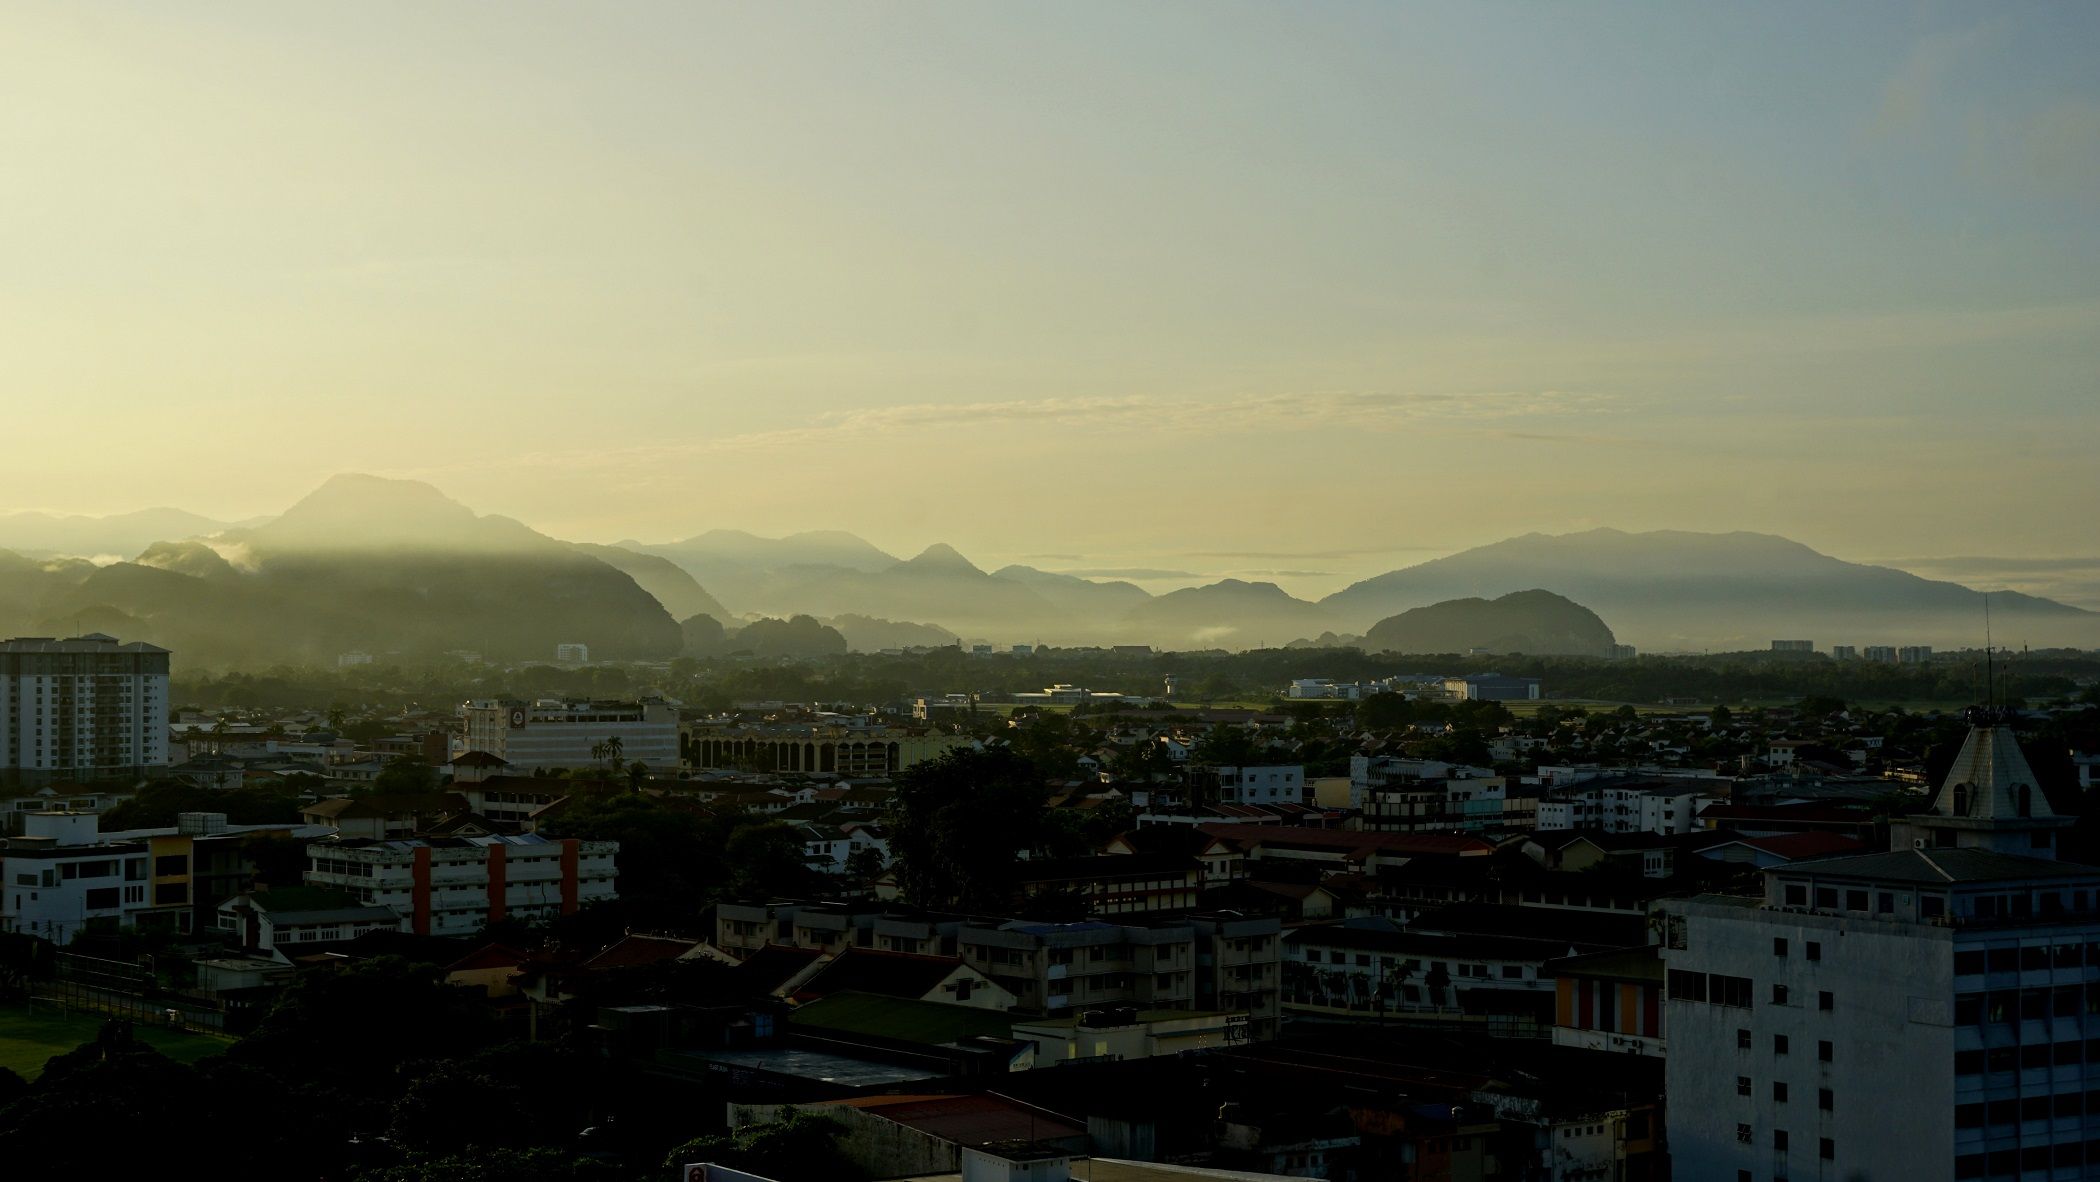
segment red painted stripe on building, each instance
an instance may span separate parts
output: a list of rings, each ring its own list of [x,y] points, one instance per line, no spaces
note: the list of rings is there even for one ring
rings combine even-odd
[[[488,881],[488,923],[501,922],[507,915],[507,846],[498,842],[488,847],[487,877]]]
[[[579,867],[580,843],[578,839],[562,839],[561,866],[561,915],[573,914],[578,909],[579,897]]]
[[[412,929],[417,935],[430,935],[432,911],[431,888],[431,847],[419,846],[412,851]]]

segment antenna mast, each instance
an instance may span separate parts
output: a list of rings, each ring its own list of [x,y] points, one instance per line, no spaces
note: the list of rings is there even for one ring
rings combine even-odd
[[[1983,603],[1986,633],[1986,693],[1987,709],[1995,720],[1995,692],[1994,659],[1991,637],[1989,595],[1986,591],[1983,595]]]

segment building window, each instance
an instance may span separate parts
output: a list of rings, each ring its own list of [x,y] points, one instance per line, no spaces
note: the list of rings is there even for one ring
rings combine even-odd
[[[1834,1140],[1830,1138],[1821,1138],[1819,1145],[1819,1157],[1824,1160],[1834,1160],[1835,1156]]]
[[[1785,1055],[1789,1053],[1789,1043],[1788,1036],[1783,1034],[1775,1034],[1773,1038],[1773,1054],[1778,1055]]]
[[[1774,1102],[1783,1103],[1788,1100],[1788,1085],[1782,1081],[1774,1081],[1772,1085],[1772,1098]]]
[[[1775,982],[1771,987],[1771,1004],[1781,1006],[1789,1004],[1789,989],[1787,985]]]
[[[1773,956],[1784,958],[1788,955],[1788,940],[1783,937],[1773,937]]]
[[[1736,1127],[1736,1138],[1739,1143],[1748,1145],[1753,1143],[1753,1133],[1752,1126],[1746,1123],[1738,1123]]]
[[[1818,1059],[1822,1062],[1832,1062],[1834,1058],[1834,1043],[1828,1040],[1820,1040],[1818,1044]]]
[[[1737,1046],[1739,1050],[1752,1050],[1752,1035],[1748,1029],[1738,1028],[1737,1033]]]
[[[1818,1109],[1825,1112],[1834,1112],[1834,1094],[1831,1088],[1821,1088],[1818,1092]]]
[[[1788,1135],[1786,1130],[1776,1128],[1773,1132],[1773,1141],[1772,1146],[1775,1151],[1785,1151],[1788,1147]]]
[[[1834,994],[1830,991],[1818,991],[1818,1009],[1826,1012],[1834,1011]]]
[[[1739,1096],[1748,1097],[1752,1094],[1752,1080],[1746,1076],[1738,1076],[1736,1080],[1736,1091]]]

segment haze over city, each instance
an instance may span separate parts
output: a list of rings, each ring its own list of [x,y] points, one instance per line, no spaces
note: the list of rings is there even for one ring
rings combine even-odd
[[[1397,565],[1538,529],[1746,529],[1787,535],[1840,556],[2096,601],[2091,523],[2042,506],[2091,480],[2100,335],[2100,92],[2088,55],[2096,18],[2088,8],[1766,5],[1727,11],[1414,5],[1289,10],[1225,5],[862,8],[700,5],[298,8],[240,4],[196,8],[33,6],[10,13],[0,137],[14,163],[1,278],[13,431],[125,455],[89,482],[73,478],[74,447],[29,449],[0,474],[0,505],[96,515],[168,504],[229,521],[275,512],[338,469],[412,477],[565,538],[666,542],[707,528],[852,530],[897,553],[945,540],[990,565],[1265,578],[1312,596]]]
[[[14,2],[0,15],[0,1081],[0,1178],[213,1174],[268,1182],[2066,1182],[2100,1173],[2100,5],[1127,0]]]

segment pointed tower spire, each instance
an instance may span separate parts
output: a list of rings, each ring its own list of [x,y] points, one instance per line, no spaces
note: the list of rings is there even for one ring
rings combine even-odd
[[[1973,711],[1971,729],[1926,813],[1908,818],[1913,843],[1929,848],[1980,848],[2008,854],[2054,859],[2056,855],[2055,831],[2072,826],[2076,819],[2057,814],[2040,788],[2010,726],[2002,725],[1993,711]]]

